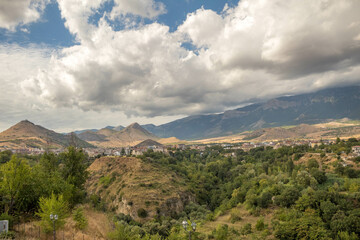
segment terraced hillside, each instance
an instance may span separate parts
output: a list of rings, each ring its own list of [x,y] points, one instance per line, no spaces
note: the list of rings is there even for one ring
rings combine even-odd
[[[183,211],[184,205],[189,201],[193,200],[193,196],[187,191],[186,185],[184,180],[174,173],[171,173],[160,167],[150,163],[144,163],[141,159],[124,157],[103,157],[98,159],[89,167],[90,177],[86,185],[87,190],[90,195],[95,195],[100,196],[102,201],[106,204],[107,208],[111,209],[118,213],[128,214],[135,219],[139,221],[152,218],[156,215],[163,215],[168,216]]]

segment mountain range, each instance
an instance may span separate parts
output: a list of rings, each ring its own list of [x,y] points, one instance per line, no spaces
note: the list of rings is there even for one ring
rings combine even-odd
[[[0,146],[17,147],[36,147],[43,148],[48,147],[52,148],[65,147],[72,143],[82,147],[116,147],[133,146],[145,140],[150,139],[165,144],[178,142],[182,139],[186,140],[207,139],[244,133],[243,140],[250,139],[264,140],[268,139],[310,137],[315,135],[311,133],[319,132],[318,136],[326,136],[331,135],[338,136],[342,135],[347,136],[354,132],[358,133],[358,127],[351,126],[338,130],[326,131],[320,127],[313,128],[307,125],[329,122],[340,119],[360,120],[360,86],[353,86],[340,88],[328,89],[313,93],[276,98],[263,103],[259,103],[217,114],[191,116],[157,126],[152,124],[142,125],[134,123],[125,128],[121,125],[116,127],[108,126],[100,130],[94,129],[78,131],[70,134],[61,134],[34,124],[26,120],[20,122],[0,134]],[[283,126],[293,126],[301,124],[308,124],[291,129],[277,128]]]
[[[104,128],[97,131],[86,131],[79,134],[78,135],[79,138],[92,144],[101,147],[115,147],[132,146],[137,144],[148,139],[157,140],[160,138],[149,132],[143,128],[137,123],[133,123],[127,127],[122,129],[118,127],[110,128]]]
[[[13,148],[55,148],[66,147],[70,145],[75,145],[79,147],[94,147],[94,146],[80,139],[74,134],[61,134],[45,128],[41,126],[33,124],[33,123],[27,120],[24,120],[4,131],[0,133],[0,146],[5,146]]]
[[[356,119],[360,119],[360,86],[353,86],[347,87],[328,89],[312,93],[276,98],[263,103],[259,103],[240,108],[234,110],[230,110],[220,114],[215,114],[191,116],[157,126],[152,124],[142,125],[148,131],[160,137],[174,137],[187,140],[207,138],[236,134],[241,132],[280,126],[306,124],[315,124],[343,118]]]

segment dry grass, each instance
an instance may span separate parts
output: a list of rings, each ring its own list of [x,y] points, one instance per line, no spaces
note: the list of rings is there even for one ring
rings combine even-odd
[[[107,239],[107,235],[112,229],[111,224],[106,214],[102,212],[98,212],[93,210],[85,206],[84,213],[88,221],[88,227],[82,231],[75,228],[75,223],[71,217],[68,218],[65,225],[63,229],[57,231],[57,239],[60,240],[99,240],[103,240]],[[17,225],[14,227],[16,234],[16,239],[37,240],[43,240],[52,239],[52,233],[47,235],[40,230],[39,223],[40,222],[34,221],[23,224]]]
[[[146,221],[137,216],[137,209],[144,208],[148,213],[148,218],[154,217],[159,209],[164,213],[168,210],[174,210],[176,213],[182,211],[184,201],[192,199],[191,195],[186,190],[184,180],[175,174],[150,163],[145,163],[141,160],[137,158],[119,157],[103,157],[95,161],[89,168],[91,175],[86,185],[87,190],[89,194],[95,194],[100,195],[110,209],[114,209],[118,213],[128,214],[138,221]],[[100,179],[104,177],[112,179],[107,186],[101,183]]]
[[[231,223],[231,210],[227,211],[224,215],[218,217],[213,221],[206,222],[203,226],[199,227],[198,231],[204,233],[209,234],[215,229],[219,226],[226,224],[230,227],[232,227],[236,230],[240,231],[242,227],[249,223],[251,224],[253,229],[259,219],[264,218],[264,223],[270,225],[273,214],[275,210],[273,209],[266,209],[257,217],[252,215],[246,210],[244,206],[240,206],[235,209],[239,212],[242,219],[241,220],[234,223]]]

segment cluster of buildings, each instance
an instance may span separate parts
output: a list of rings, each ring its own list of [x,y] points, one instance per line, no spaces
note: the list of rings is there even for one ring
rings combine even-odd
[[[197,150],[201,152],[205,151],[206,147],[211,147],[217,145],[221,145],[226,150],[234,150],[232,151],[228,151],[227,155],[234,156],[236,150],[240,149],[248,152],[251,149],[259,147],[271,147],[275,149],[285,146],[294,146],[307,145],[312,147],[323,144],[328,145],[335,143],[335,140],[330,140],[326,139],[324,140],[283,140],[279,141],[257,142],[248,142],[229,144],[230,143],[216,144],[217,143],[209,144],[195,144],[187,145],[183,144],[169,145],[165,146],[152,140],[147,140],[133,147],[105,148],[85,148],[84,150],[90,157],[105,156],[126,156],[130,155],[137,156],[141,155],[151,149],[155,152],[160,152],[165,154],[169,154],[169,151],[191,149]],[[10,150],[14,153],[19,154],[24,154],[37,155],[45,153],[46,149],[41,148],[12,149],[6,146],[0,146],[0,152],[6,150]],[[355,156],[360,156],[360,146],[354,146],[351,153]],[[58,149],[48,149],[46,150],[58,154],[64,151],[63,147]]]
[[[360,156],[360,146],[353,146],[352,149],[353,156],[354,154],[357,158],[358,157]]]

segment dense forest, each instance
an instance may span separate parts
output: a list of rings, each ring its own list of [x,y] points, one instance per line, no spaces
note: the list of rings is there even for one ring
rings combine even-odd
[[[60,229],[71,215],[79,228],[86,228],[87,220],[83,213],[82,206],[86,204],[99,211],[106,211],[114,223],[114,230],[108,234],[108,239],[174,239],[186,239],[187,235],[180,224],[184,220],[197,223],[199,229],[192,234],[192,239],[349,239],[360,239],[360,172],[359,168],[360,158],[356,157],[344,161],[343,157],[350,153],[352,146],[360,145],[359,140],[352,138],[345,141],[338,139],[335,144],[327,145],[322,144],[313,148],[306,146],[292,146],[275,149],[268,147],[252,148],[248,153],[238,149],[233,157],[228,155],[233,150],[226,150],[220,146],[207,147],[205,151],[191,150],[171,150],[169,155],[149,151],[139,158],[144,162],[149,163],[173,172],[185,179],[187,188],[194,196],[195,201],[188,204],[182,213],[175,213],[170,216],[156,216],[153,220],[142,223],[136,221],[128,215],[112,213],[99,197],[87,194],[84,188],[88,175],[87,168],[91,161],[81,149],[70,147],[63,153],[59,155],[47,153],[39,157],[14,155],[7,151],[0,153],[0,219],[10,219],[11,227],[22,219],[39,220],[45,231],[50,232],[53,224],[48,217],[54,210],[60,215],[55,228]],[[243,222],[240,207],[258,219],[255,224],[247,223],[239,230],[224,224],[219,225],[210,232],[201,231],[202,226],[215,221],[219,217],[230,213],[230,223]],[[271,221],[265,221],[263,215],[271,215]],[[327,161],[330,155],[335,157],[333,161]],[[14,232],[10,231],[9,236],[14,236]]]

